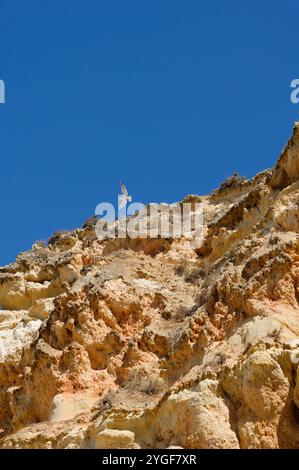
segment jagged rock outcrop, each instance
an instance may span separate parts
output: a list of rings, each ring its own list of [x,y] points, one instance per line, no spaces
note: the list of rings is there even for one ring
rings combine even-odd
[[[187,448],[299,448],[299,124],[295,124],[293,135],[274,168],[259,174],[251,180],[236,177],[209,196],[189,196],[185,201],[202,203],[204,207],[204,239],[196,249],[188,239],[97,239],[94,228],[95,220],[91,219],[80,229],[54,235],[47,244],[35,244],[29,252],[20,254],[15,262],[0,269],[0,448],[163,448],[173,446]]]

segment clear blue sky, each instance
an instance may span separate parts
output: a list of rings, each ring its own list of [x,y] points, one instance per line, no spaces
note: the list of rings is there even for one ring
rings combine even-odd
[[[55,230],[79,227],[94,211],[96,204],[103,201],[116,202],[120,179],[124,180],[136,202],[174,202],[189,193],[207,194],[235,170],[249,177],[273,164],[290,134],[299,106],[292,105],[289,100],[291,79],[299,78],[298,30],[299,0],[270,1],[208,0],[74,0],[70,1],[0,0],[0,78],[6,83],[6,105],[0,105],[1,208],[1,230],[0,265],[13,261],[18,252],[27,250],[35,240],[48,238]]]

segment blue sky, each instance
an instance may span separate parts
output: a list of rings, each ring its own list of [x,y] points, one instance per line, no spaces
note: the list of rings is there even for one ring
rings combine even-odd
[[[294,120],[298,117],[299,107],[290,103],[290,81],[299,77],[298,42],[299,0],[271,1],[216,0],[212,2],[195,0],[135,0],[35,1],[0,0],[0,77],[6,84],[6,104],[0,106],[1,210],[0,265],[13,261],[18,252],[29,249],[35,240],[48,238],[55,230],[78,227],[94,212],[95,206],[102,201],[116,202],[120,179],[124,180],[136,202],[173,202],[190,193],[206,194],[216,187],[224,178],[236,171],[248,177],[273,165],[290,134]]]

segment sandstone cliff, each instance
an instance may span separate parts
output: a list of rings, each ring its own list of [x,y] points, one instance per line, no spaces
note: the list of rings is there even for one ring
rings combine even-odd
[[[203,243],[196,249],[185,239],[149,239],[97,240],[92,220],[79,229],[54,235],[46,245],[36,243],[29,252],[20,254],[15,263],[0,268],[0,448],[163,448],[168,447],[203,448],[299,448],[299,124],[295,124],[293,135],[273,169],[259,174],[250,181],[233,178],[211,195],[203,197],[205,230]],[[192,202],[200,199],[195,196],[187,199]]]

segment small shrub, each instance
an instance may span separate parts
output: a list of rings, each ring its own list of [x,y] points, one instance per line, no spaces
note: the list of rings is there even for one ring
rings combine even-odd
[[[248,180],[245,177],[241,176],[236,172],[231,176],[229,177],[224,181],[222,182],[219,188],[219,191],[221,191],[225,190],[229,188],[234,188],[239,186],[244,182]]]

